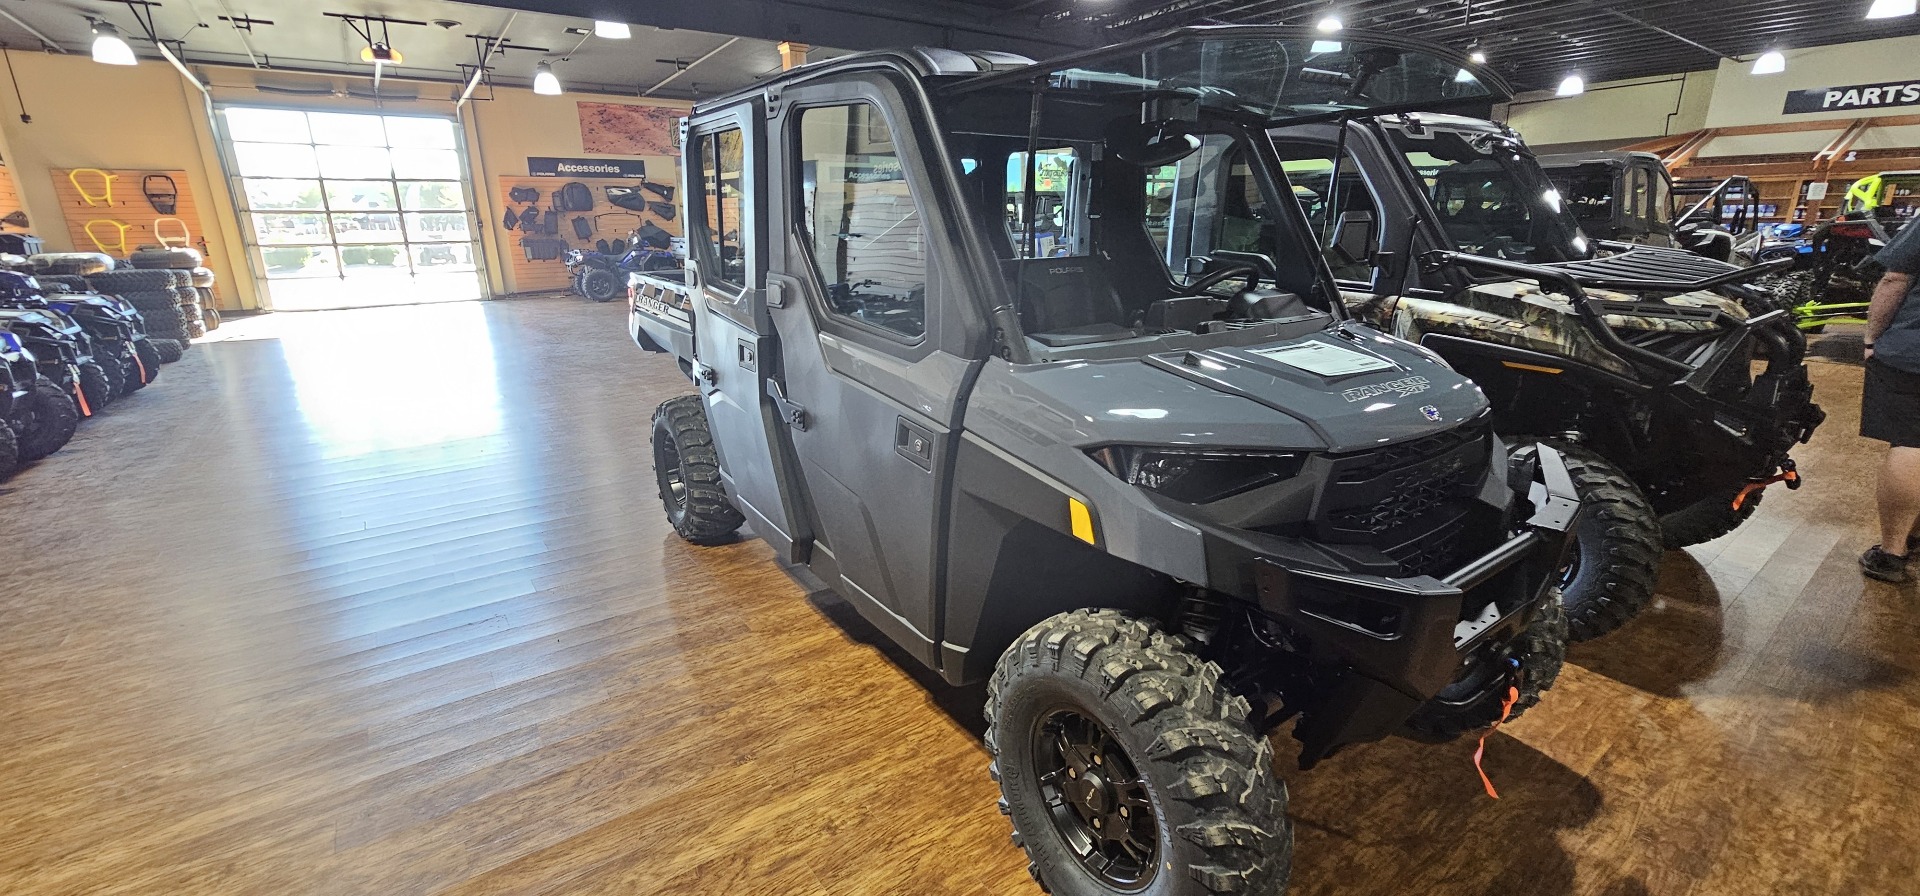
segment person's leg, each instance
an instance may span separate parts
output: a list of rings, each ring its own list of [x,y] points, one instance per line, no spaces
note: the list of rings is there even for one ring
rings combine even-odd
[[[1894,447],[1889,452],[1880,474],[1878,489],[1878,500],[1883,550],[1905,554],[1920,514],[1920,448]]]

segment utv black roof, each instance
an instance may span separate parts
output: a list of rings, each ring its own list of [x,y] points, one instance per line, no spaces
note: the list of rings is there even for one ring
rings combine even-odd
[[[1537,160],[1544,168],[1569,168],[1589,164],[1604,164],[1615,167],[1624,167],[1633,160],[1641,159],[1663,164],[1659,155],[1647,152],[1631,151],[1599,151],[1550,154],[1538,156]]]
[[[1229,95],[1237,112],[1259,114],[1271,124],[1442,108],[1452,104],[1488,105],[1512,98],[1512,87],[1498,74],[1444,45],[1388,33],[1351,29],[1332,36],[1298,26],[1191,26],[1037,62],[1014,54],[920,47],[857,54],[803,66],[699,105],[698,112],[790,83],[839,71],[879,67],[904,68],[923,77],[939,77],[947,94],[991,88],[1040,84],[1055,87],[1096,85],[1122,93],[1184,94],[1208,106]],[[1423,62],[1425,71],[1393,70],[1411,56]],[[1204,71],[1181,69],[1182,53],[1191,53]],[[1250,88],[1243,96],[1216,89],[1225,81]],[[1368,87],[1385,88],[1378,96],[1359,93]],[[1341,87],[1349,88],[1346,96],[1331,95]]]

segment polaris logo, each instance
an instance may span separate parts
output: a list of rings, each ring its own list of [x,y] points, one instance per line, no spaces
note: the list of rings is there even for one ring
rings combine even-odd
[[[1388,382],[1368,385],[1348,390],[1341,394],[1347,402],[1356,402],[1391,393],[1404,397],[1422,393],[1431,388],[1431,383],[1425,376],[1415,376]]]
[[[1435,406],[1430,405],[1424,406],[1420,409],[1426,419],[1434,422],[1438,422],[1442,420],[1443,416],[1442,412]]]

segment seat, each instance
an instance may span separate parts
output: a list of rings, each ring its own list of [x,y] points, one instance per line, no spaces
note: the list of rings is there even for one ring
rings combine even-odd
[[[1118,294],[1099,259],[1087,257],[1021,259],[1006,262],[1008,277],[1016,291],[1016,300],[1022,326],[1031,337],[1047,345],[1065,345],[1123,337],[1133,332],[1126,326],[1126,312]]]

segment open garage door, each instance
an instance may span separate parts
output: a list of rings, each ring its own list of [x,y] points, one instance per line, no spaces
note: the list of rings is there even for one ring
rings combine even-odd
[[[235,198],[257,273],[264,278],[269,305],[276,310],[309,310],[481,299],[484,294],[465,183],[467,167],[454,119],[446,118],[227,106],[221,109],[222,135],[232,166]]]

